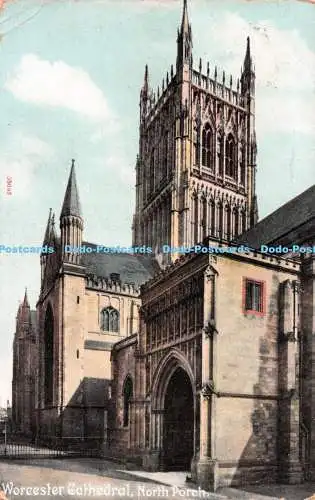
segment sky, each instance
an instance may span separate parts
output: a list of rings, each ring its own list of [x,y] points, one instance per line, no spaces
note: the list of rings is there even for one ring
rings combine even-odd
[[[0,4],[0,245],[41,245],[50,207],[55,211],[58,221],[72,158],[76,159],[77,177],[84,219],[84,240],[107,245],[131,245],[131,224],[134,205],[135,162],[138,148],[139,93],[143,80],[145,63],[149,65],[150,84],[155,90],[176,60],[176,33],[181,18],[182,0],[6,0]],[[194,62],[197,67],[201,56],[204,69],[208,60],[212,73],[216,64],[221,75],[223,69],[235,79],[239,77],[245,53],[246,37],[250,36],[256,71],[256,122],[258,149],[257,189],[260,219],[314,183],[315,145],[315,3],[295,0],[188,0],[189,17],[192,25]],[[40,286],[39,256],[1,254],[0,259],[0,405],[11,399],[12,346],[17,308],[27,287],[31,307],[35,308]],[[11,195],[7,194],[7,177],[12,179]]]

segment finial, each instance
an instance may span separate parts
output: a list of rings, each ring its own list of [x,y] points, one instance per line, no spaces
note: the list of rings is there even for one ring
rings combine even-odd
[[[210,71],[210,66],[208,61],[207,63],[207,76],[209,79]]]
[[[160,95],[160,89],[158,85],[157,94],[157,99],[159,99]]]
[[[230,75],[230,88],[232,88],[233,82],[232,75]]]
[[[173,78],[174,74],[173,63],[171,66],[171,78]]]
[[[72,159],[71,169],[72,168],[76,167],[75,166],[75,159]]]
[[[168,87],[169,83],[169,74],[167,70],[166,80],[166,84]]]
[[[162,80],[162,92],[164,92],[165,86],[164,77]]]
[[[199,71],[201,74],[202,70],[202,60],[200,57],[199,64]]]
[[[224,86],[225,84],[225,71],[223,71],[223,75],[222,80]]]
[[[214,75],[215,80],[217,80],[217,66],[215,66],[215,70]]]
[[[23,306],[28,306],[28,300],[27,291],[27,287],[25,287],[25,291],[23,303]]]

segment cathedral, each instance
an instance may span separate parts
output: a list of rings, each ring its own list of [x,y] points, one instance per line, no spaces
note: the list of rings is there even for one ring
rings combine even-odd
[[[14,346],[13,407],[17,429],[35,433],[41,441],[75,443],[78,438],[87,445],[101,444],[104,455],[132,459],[147,470],[189,470],[193,481],[206,490],[214,491],[221,486],[268,482],[300,483],[304,480],[315,480],[315,358],[314,259],[312,251],[315,238],[315,185],[310,188],[259,222],[256,192],[255,73],[249,38],[240,77],[236,81],[199,62],[197,69],[193,66],[192,34],[187,5],[184,0],[181,23],[177,35],[177,59],[156,93],[150,86],[149,70],[146,66],[140,97],[139,153],[136,164],[136,200],[132,231],[132,248],[153,248],[153,254],[96,252],[98,245],[84,241],[84,221],[73,162],[60,216],[60,233],[56,230],[54,213],[49,214],[43,245],[54,248],[54,252],[40,255],[41,283],[35,322],[26,297],[19,309]],[[17,374],[32,354],[34,399],[30,399],[23,426],[23,402],[20,396],[24,386]],[[23,344],[37,347],[25,357],[16,347]],[[76,252],[79,247],[91,248],[90,253]],[[262,251],[262,245],[270,247],[274,252]]]

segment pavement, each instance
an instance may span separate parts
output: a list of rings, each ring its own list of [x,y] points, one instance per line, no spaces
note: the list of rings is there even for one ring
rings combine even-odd
[[[208,498],[210,500],[242,499],[247,500],[303,500],[310,499],[315,500],[315,484],[307,483],[295,486],[276,485],[250,486],[244,490],[232,488],[221,488],[215,493],[205,492],[191,483],[186,481],[187,472],[161,472],[151,473],[136,469],[120,463],[98,459],[65,459],[38,458],[30,460],[0,461],[0,484],[6,493],[1,495],[9,500],[26,500],[47,498],[51,500],[65,499],[82,500],[94,498],[102,498],[117,500],[169,498],[173,500],[191,500]]]

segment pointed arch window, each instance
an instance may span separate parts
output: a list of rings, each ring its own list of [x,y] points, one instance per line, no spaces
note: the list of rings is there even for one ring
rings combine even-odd
[[[223,206],[221,200],[218,204],[217,211],[218,209],[218,221],[217,232],[218,238],[220,238],[221,239],[223,235]]]
[[[150,194],[154,191],[155,175],[155,150],[153,149],[151,153],[150,162],[149,182],[149,194]]]
[[[196,123],[194,127],[193,136],[194,159],[194,164],[195,166],[199,166],[200,160],[200,128],[198,124]]]
[[[193,199],[193,213],[194,219],[193,238],[193,244],[196,243],[198,243],[199,239],[199,202],[198,197],[196,194]]]
[[[101,312],[100,323],[102,331],[106,331],[118,333],[119,331],[119,312],[115,309],[112,307],[106,307],[108,308],[104,308]]]
[[[228,241],[231,239],[231,209],[229,205],[227,205],[225,209],[226,215],[226,232],[225,236]]]
[[[208,219],[207,206],[207,202],[206,198],[203,198],[202,201],[202,217],[201,226],[202,236],[201,240],[204,240],[207,236],[207,229]]]
[[[212,168],[212,160],[211,162],[213,143],[213,133],[211,127],[209,123],[206,123],[202,131],[202,165],[208,168]]]
[[[224,153],[224,142],[222,134],[221,133],[218,135],[217,146],[217,158],[218,172],[219,176],[223,177],[223,173]]]
[[[49,302],[46,312],[45,316],[44,329],[44,397],[45,405],[49,405],[53,403],[54,381],[53,375],[54,371],[54,318],[52,308]]]
[[[168,166],[169,146],[169,132],[165,131],[163,135],[162,142],[162,179],[164,179],[168,174]]]
[[[233,211],[234,229],[234,235],[237,236],[239,235],[239,212],[237,207],[234,207]]]
[[[241,233],[245,232],[246,230],[246,214],[245,210],[242,210],[241,215]]]
[[[133,396],[133,384],[132,380],[130,376],[128,376],[125,381],[124,385],[123,394],[123,426],[126,427],[129,425],[130,415],[130,402]]]
[[[227,138],[226,139],[226,154],[225,171],[226,175],[232,178],[236,178],[235,157],[235,142],[234,138],[232,134],[228,134]]]
[[[215,236],[216,236],[215,227],[215,204],[214,200],[211,199],[210,202],[210,235]]]
[[[240,153],[240,183],[244,186],[245,186],[245,182],[246,166],[246,161],[245,144],[243,143],[241,144]]]

